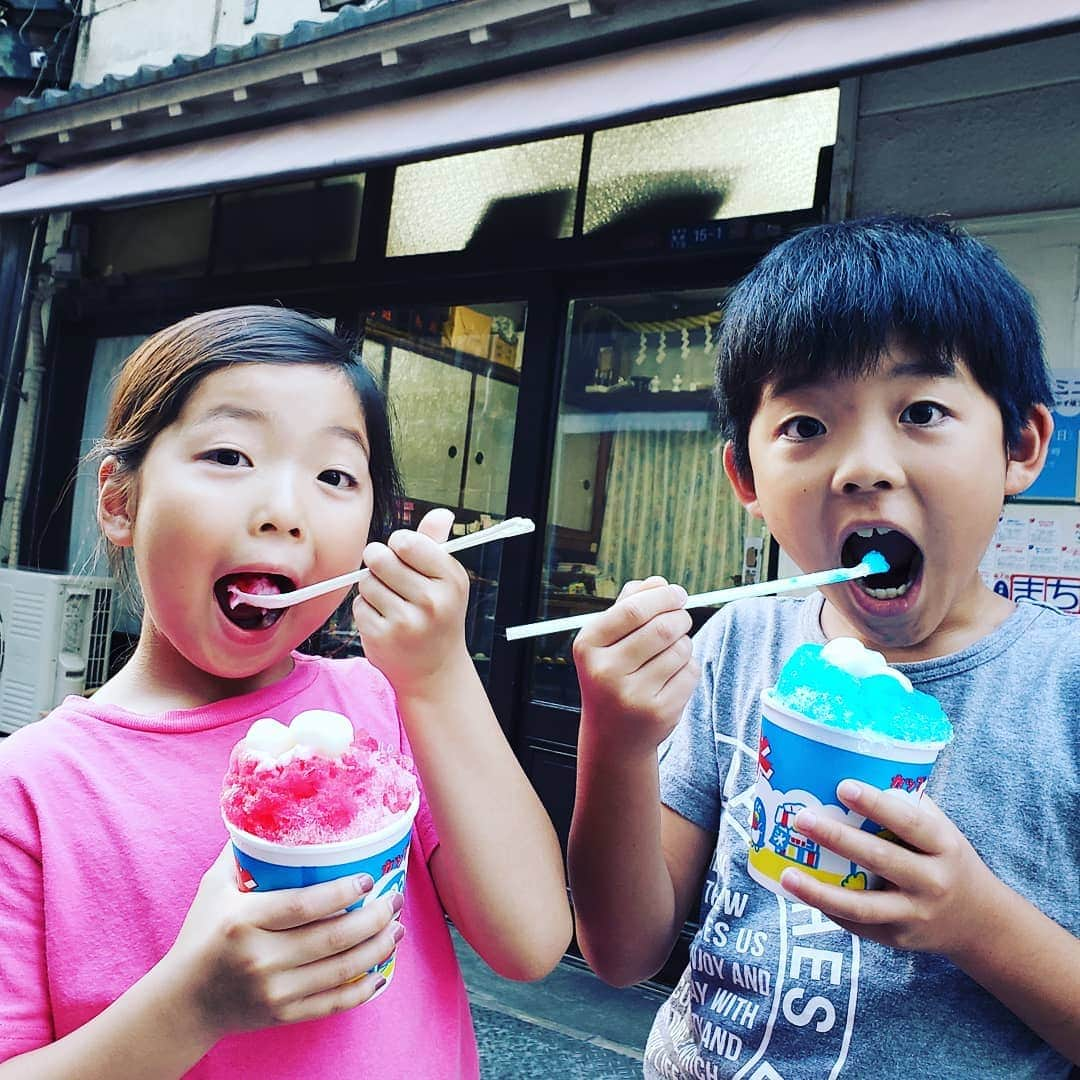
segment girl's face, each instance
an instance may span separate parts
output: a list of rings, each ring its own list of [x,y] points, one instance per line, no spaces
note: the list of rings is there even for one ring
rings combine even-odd
[[[286,588],[303,586],[359,567],[372,515],[368,435],[358,396],[344,372],[314,365],[249,363],[215,371],[197,385],[175,421],[154,439],[140,469],[130,539],[146,607],[140,649],[163,677],[190,675],[192,667],[217,679],[246,680],[243,691],[269,684],[291,670],[290,651],[323,624],[344,597],[345,589],[262,618],[250,609],[231,611],[226,587],[239,575],[253,577]]]

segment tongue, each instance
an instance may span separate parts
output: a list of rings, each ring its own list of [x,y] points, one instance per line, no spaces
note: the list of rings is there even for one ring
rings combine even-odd
[[[268,576],[259,574],[241,574],[235,576],[227,587],[229,607],[234,610],[245,603],[240,597],[240,593],[251,595],[277,595],[282,591],[278,583]]]

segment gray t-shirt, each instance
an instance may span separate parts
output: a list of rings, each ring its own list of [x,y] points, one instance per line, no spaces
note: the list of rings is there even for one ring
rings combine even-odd
[[[645,1054],[645,1078],[661,1078],[873,1078],[1066,1077],[1070,1065],[996,1000],[942,956],[894,950],[842,930],[815,910],[777,896],[755,883],[745,871],[759,740],[759,691],[774,683],[781,665],[803,641],[825,641],[818,622],[823,598],[817,594],[805,599],[750,600],[730,606],[709,620],[694,639],[703,676],[674,733],[660,749],[661,796],[666,805],[718,838],[702,894],[699,930],[690,948],[690,965],[654,1022]],[[918,688],[938,697],[956,733],[934,766],[928,790],[997,876],[1074,934],[1080,931],[1080,619],[1035,603],[1023,603],[999,628],[959,653],[898,666]]]

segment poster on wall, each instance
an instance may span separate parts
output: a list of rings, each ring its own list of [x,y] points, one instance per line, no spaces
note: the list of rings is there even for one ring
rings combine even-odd
[[[1080,616],[1080,506],[1041,506],[1013,503],[1004,508],[992,541],[979,567],[982,577],[994,591],[1013,600],[1031,599],[1057,607],[1069,614]]]

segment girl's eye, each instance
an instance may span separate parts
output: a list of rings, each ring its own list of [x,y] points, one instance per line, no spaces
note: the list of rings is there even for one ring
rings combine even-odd
[[[320,473],[318,477],[320,481],[333,487],[344,488],[357,487],[357,479],[350,474],[342,470],[336,469],[327,469]]]
[[[781,430],[781,436],[797,441],[805,441],[819,436],[825,433],[825,426],[820,420],[807,416],[799,416],[786,421]]]
[[[905,423],[917,426],[929,426],[940,422],[945,416],[944,410],[939,406],[931,402],[921,401],[908,406],[901,414],[900,419],[901,423]]]
[[[217,448],[204,455],[205,459],[227,467],[234,467],[244,464],[251,465],[250,459],[238,450],[226,448]]]

